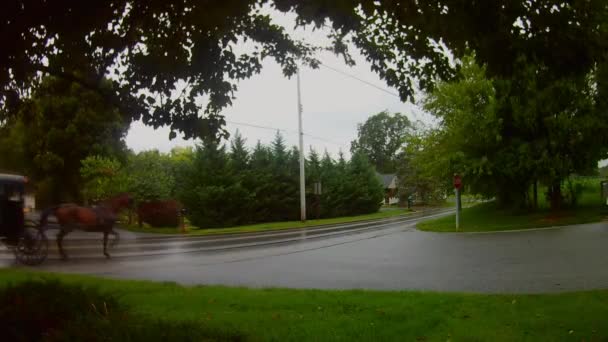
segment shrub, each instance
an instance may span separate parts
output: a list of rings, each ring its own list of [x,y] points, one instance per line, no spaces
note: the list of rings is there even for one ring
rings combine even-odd
[[[0,332],[3,341],[179,341],[240,341],[245,339],[238,333],[209,329],[196,323],[185,321],[179,322],[158,320],[147,317],[135,315],[113,295],[103,293],[96,289],[53,281],[29,281],[0,288]]]
[[[0,322],[3,326],[2,335],[8,340],[14,341],[23,340],[62,340],[61,336],[68,330],[74,330],[79,325],[88,326],[96,322],[93,326],[105,320],[119,320],[127,313],[124,307],[112,296],[104,295],[94,289],[86,289],[82,287],[64,285],[54,281],[32,281],[6,287],[0,291]],[[82,334],[86,335],[87,328],[82,330]]]
[[[138,224],[141,227],[144,222],[149,224],[153,227],[177,227],[179,226],[181,206],[176,200],[165,200],[161,201],[157,200],[153,201],[139,203],[137,208]]]

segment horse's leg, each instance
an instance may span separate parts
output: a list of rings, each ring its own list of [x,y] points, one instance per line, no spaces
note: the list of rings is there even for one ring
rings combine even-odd
[[[67,260],[68,256],[67,255],[63,249],[62,242],[64,237],[71,231],[69,227],[65,226],[60,226],[60,230],[58,234],[56,239],[59,252],[62,260]]]
[[[120,235],[115,230],[111,229],[109,232],[113,237],[112,241],[110,243],[110,247],[113,247],[117,245],[120,240]]]
[[[103,232],[104,236],[103,237],[103,252],[106,257],[106,258],[110,258],[110,256],[107,252],[107,248],[108,236],[109,232],[107,230]]]

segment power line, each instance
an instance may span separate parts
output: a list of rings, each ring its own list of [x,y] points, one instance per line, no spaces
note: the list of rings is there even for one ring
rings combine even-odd
[[[235,125],[243,126],[261,129],[276,131],[281,131],[287,133],[294,134],[298,134],[296,131],[277,127],[259,125],[241,122],[238,122],[226,120],[226,122]],[[339,143],[323,137],[313,135],[306,133],[303,134],[315,140],[321,141],[343,147],[348,147],[348,145],[343,143]]]
[[[312,139],[321,141],[339,146],[344,147],[348,147],[346,144],[340,143],[324,138],[304,133],[304,134]]]
[[[239,122],[232,121],[226,120],[226,122],[231,124],[243,126],[256,128],[261,129],[265,129],[275,131],[282,131],[286,133],[298,134],[297,133],[297,132],[293,130],[268,126],[265,126],[247,123]]]
[[[335,72],[356,80],[400,99],[400,95],[394,92],[388,90],[377,85],[341,70],[330,66],[323,63],[319,62],[320,65],[326,68]],[[230,121],[226,120],[226,122],[231,124],[263,129],[277,131],[281,131],[287,133],[295,134],[299,134],[297,131],[280,128],[253,124],[240,122]],[[313,135],[306,133],[302,133],[305,135],[315,140],[321,141],[335,145],[343,147],[348,147],[348,144],[340,143],[321,137]],[[412,113],[416,119],[417,119],[417,115],[414,113]]]
[[[400,95],[394,92],[392,92],[386,89],[353,75],[333,67],[327,65],[321,62],[319,62],[320,65],[335,72],[339,73],[343,75],[356,80],[365,84],[373,87],[390,95],[400,98]]]
[[[401,99],[400,95],[396,93],[377,85],[351,74],[336,68],[327,65],[321,62],[319,62],[320,65],[335,72],[339,73],[343,75],[356,80],[370,86],[375,88],[388,94],[396,97],[400,99]],[[419,118],[417,114],[416,114],[414,110],[410,111],[413,116],[415,121],[419,121]]]

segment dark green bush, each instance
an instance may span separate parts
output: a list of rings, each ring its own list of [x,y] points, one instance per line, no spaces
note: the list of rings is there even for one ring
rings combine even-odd
[[[299,159],[300,153],[297,148],[288,149],[281,135],[277,134],[276,138],[268,147],[258,143],[250,153],[244,146],[244,140],[237,134],[228,152],[226,146],[211,142],[201,144],[196,148],[192,160],[177,183],[179,198],[188,210],[188,217],[194,225],[203,228],[223,227],[257,223],[298,220],[300,216],[299,189]],[[309,217],[322,218],[368,214],[378,211],[384,196],[383,188],[377,178],[373,167],[364,155],[355,153],[349,162],[341,156],[336,162],[326,153],[321,160],[315,151],[311,151],[310,156],[306,162],[308,210]],[[322,183],[322,195],[316,197],[313,193],[313,185],[316,181]]]
[[[122,304],[116,296],[103,293],[96,289],[53,281],[29,281],[0,288],[0,336],[3,341],[205,341],[240,341],[244,339],[241,335],[229,332],[212,330],[193,322],[178,322],[158,320],[132,314],[126,305]]]

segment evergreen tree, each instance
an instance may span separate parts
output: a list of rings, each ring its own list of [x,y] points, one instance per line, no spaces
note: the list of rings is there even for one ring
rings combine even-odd
[[[287,160],[288,154],[284,139],[280,131],[277,131],[274,139],[271,143],[272,157],[273,162],[272,164],[275,170],[275,171],[279,171],[284,170],[283,166],[284,167]]]
[[[250,160],[251,173],[252,177],[252,182],[250,190],[254,199],[251,204],[252,212],[252,220],[255,222],[266,222],[271,221],[271,217],[272,210],[271,205],[272,199],[271,197],[274,178],[271,165],[272,161],[272,152],[258,140],[256,145],[253,150]]]
[[[321,162],[321,181],[323,185],[323,192],[321,198],[321,217],[331,217],[340,216],[344,211],[342,192],[345,173],[345,162],[342,157],[341,163],[342,167],[340,167],[333,160],[326,150],[324,156]]]
[[[247,150],[244,139],[237,133],[230,144],[230,153],[226,153],[226,148],[215,143],[205,142],[197,147],[192,160],[188,165],[185,180],[180,186],[180,197],[190,212],[189,216],[194,224],[204,228],[228,226],[251,223],[294,220],[299,219],[299,162],[300,152],[295,146],[288,150],[282,136],[278,132],[271,144],[265,146],[258,141],[250,154]],[[382,200],[383,191],[376,178],[373,168],[364,156],[360,156],[348,162],[341,153],[338,162],[334,162],[326,151],[321,161],[317,152],[311,149],[307,164],[306,173],[309,187],[307,195],[309,217],[330,217],[368,213],[378,209]],[[324,185],[321,197],[313,196],[310,190],[312,183],[319,181]]]
[[[233,182],[231,186],[236,193],[240,193],[240,198],[233,199],[240,205],[239,221],[243,223],[248,223],[253,220],[254,189],[258,181],[251,168],[250,155],[248,150],[245,145],[246,141],[237,130],[231,142],[230,155],[229,172]]]
[[[261,170],[270,171],[268,170],[264,170],[269,168],[271,160],[271,153],[267,147],[261,144],[262,143],[258,140],[253,150],[251,155],[250,162],[252,169],[257,170]]]
[[[231,142],[230,156],[231,166],[234,171],[246,171],[249,167],[249,153],[245,145],[246,141],[242,136],[238,130],[237,130]]]
[[[270,210],[269,214],[272,221],[277,221],[294,220],[298,218],[298,201],[299,197],[298,188],[298,174],[293,172],[298,169],[299,152],[292,150],[288,152],[284,140],[284,139],[278,131],[271,145],[272,153],[272,173],[271,182],[269,185],[270,189],[267,193],[267,205]]]
[[[338,159],[337,166],[341,171],[345,171],[346,169],[346,164],[347,164],[343,153],[340,149]]]
[[[355,153],[348,164],[346,175],[346,180],[343,194],[345,199],[344,203],[347,215],[364,214],[376,212],[380,208],[382,200],[384,196],[384,190],[382,185],[378,179],[374,168],[363,153]]]
[[[321,195],[313,192],[315,184],[320,183],[322,186],[321,175],[321,164],[318,153],[310,146],[309,157],[306,161],[306,183],[308,186],[309,191],[306,197],[307,205],[308,217],[315,218],[321,218]]]
[[[288,153],[287,162],[286,166],[289,177],[294,178],[299,182],[300,160],[300,154],[298,149],[296,146],[292,146],[291,150]],[[307,171],[305,167],[305,172],[308,173],[308,169]]]
[[[196,149],[192,166],[188,173],[187,182],[182,190],[181,199],[188,209],[191,221],[197,226],[208,228],[230,226],[247,223],[249,218],[241,212],[241,203],[249,197],[247,191],[237,182],[230,171],[229,159],[224,145],[220,145],[215,142],[206,141],[199,145]]]
[[[321,162],[318,153],[310,146],[309,156],[306,162],[306,176],[307,183],[312,183],[321,181]]]
[[[334,171],[335,167],[335,163],[327,151],[325,151],[322,159],[320,165],[321,178],[324,182],[325,181],[332,176],[331,175]]]

